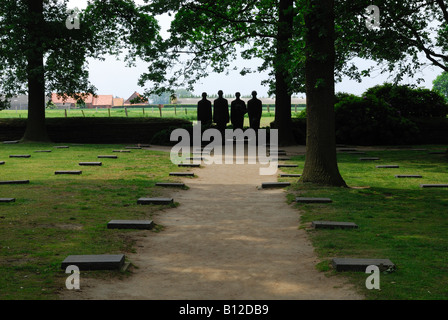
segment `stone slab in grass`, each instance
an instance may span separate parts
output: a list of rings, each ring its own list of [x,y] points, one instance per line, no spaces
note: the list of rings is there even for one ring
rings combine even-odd
[[[420,187],[423,188],[448,188],[448,184],[421,184]]]
[[[285,167],[298,167],[298,165],[294,164],[278,164],[279,169],[280,168]]]
[[[59,171],[55,171],[55,175],[78,175],[82,174],[82,171],[76,170],[61,170]]]
[[[177,167],[200,167],[200,164],[193,164],[189,163],[191,164],[187,163],[182,163],[177,165],[179,166]]]
[[[395,175],[396,178],[422,178],[422,176],[420,175]]]
[[[0,198],[0,203],[6,203],[15,202],[15,198]]]
[[[359,151],[356,151],[352,152],[346,152],[346,154],[355,155],[364,155],[367,153],[365,152]]]
[[[30,155],[11,155],[8,157],[13,158],[29,158],[32,156]]]
[[[80,162],[79,165],[82,166],[102,166],[102,162]]]
[[[185,184],[183,183],[171,183],[167,182],[163,183],[164,182],[159,182],[155,184],[157,185],[155,186],[168,187],[185,187]]]
[[[266,183],[262,183],[261,187],[264,189],[271,188],[281,188],[286,187],[291,185],[291,183],[287,182],[264,182]]]
[[[194,173],[190,172],[170,172],[169,175],[172,176],[182,176],[193,177],[194,175]]]
[[[141,198],[137,200],[137,204],[146,205],[152,204],[161,205],[171,204],[175,202],[174,201],[173,198]]]
[[[113,152],[120,153],[129,153],[132,151],[128,150],[113,150]]]
[[[98,158],[112,159],[116,159],[119,157],[115,155],[99,155]]]
[[[301,203],[330,203],[333,201],[329,198],[322,198],[304,197],[297,197],[296,200],[296,202]]]
[[[376,157],[366,157],[364,158],[359,158],[360,161],[371,161],[380,160],[380,158]]]
[[[37,150],[33,152],[37,153],[50,153],[53,151],[49,150]]]
[[[399,165],[379,165],[377,166],[375,167],[377,168],[399,168]]]
[[[149,220],[111,220],[107,225],[108,230],[109,229],[140,229],[151,230],[154,226],[154,225],[153,221]]]
[[[11,141],[3,141],[3,144],[16,144],[20,142],[16,140],[15,140]]]
[[[70,147],[68,146],[55,146],[55,148],[60,149],[66,149]]]
[[[0,184],[29,184],[30,181],[28,180],[13,180],[9,181],[0,181]]]
[[[354,223],[352,222],[345,222],[327,221],[312,221],[312,226],[316,229],[334,229],[338,228],[343,229],[354,229],[359,227]]]
[[[337,151],[344,152],[355,152],[359,150],[352,148],[342,148]]]
[[[72,265],[76,266],[81,270],[120,270],[124,265],[125,261],[125,257],[122,253],[117,255],[71,255],[66,258],[61,264],[61,269],[65,270],[68,266]]]
[[[300,177],[303,175],[299,174],[280,174],[280,177]]]
[[[339,272],[348,271],[365,272],[367,267],[371,265],[377,266],[381,271],[391,270],[395,269],[395,265],[388,259],[370,259],[348,258],[335,258],[332,260],[332,264],[335,270]]]

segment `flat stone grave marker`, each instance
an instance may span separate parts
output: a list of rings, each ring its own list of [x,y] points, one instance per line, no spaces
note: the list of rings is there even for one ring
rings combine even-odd
[[[132,151],[128,150],[113,150],[113,152],[122,153],[129,153]]]
[[[37,150],[33,152],[37,153],[49,153],[53,151],[50,150]]]
[[[154,225],[153,221],[149,220],[111,220],[107,225],[108,230],[109,229],[140,229],[151,230],[154,226]]]
[[[294,164],[278,164],[278,166],[279,168],[284,167],[298,167],[298,165]]]
[[[397,165],[380,165],[376,166],[376,168],[399,168],[399,166]]]
[[[61,269],[65,270],[68,266],[72,265],[76,266],[81,270],[120,270],[124,265],[125,257],[122,253],[117,255],[71,255],[66,258],[61,264]]]
[[[8,157],[13,158],[29,158],[32,156],[30,155],[11,155]]]
[[[420,175],[395,175],[396,178],[422,178],[422,176]]]
[[[55,148],[61,149],[65,149],[70,147],[68,146],[55,146]]]
[[[102,162],[80,162],[79,165],[82,166],[102,166]]]
[[[0,184],[29,184],[30,181],[28,180],[14,180],[10,181],[0,181]]]
[[[174,202],[173,198],[141,198],[137,200],[137,204],[145,205],[154,204],[163,205],[167,204],[171,204]]]
[[[5,161],[0,161],[0,165],[4,165],[5,163]]]
[[[286,187],[291,185],[291,183],[287,182],[265,182],[264,184],[263,182],[261,187],[265,189],[266,188],[281,188]]]
[[[367,267],[371,265],[375,265],[375,266],[379,267],[380,271],[384,271],[392,269],[395,269],[395,265],[388,259],[368,259],[346,258],[335,258],[332,260],[332,264],[336,271],[352,271],[365,272]]]
[[[425,188],[448,188],[448,184],[421,184],[420,187]]]
[[[67,174],[74,175],[78,175],[82,174],[82,171],[75,170],[72,170],[68,171],[55,171],[55,175],[62,175]]]
[[[4,203],[15,202],[15,198],[0,198],[0,203]]]
[[[297,197],[296,200],[296,202],[303,203],[330,203],[333,201],[329,198],[321,198],[303,197]]]
[[[179,166],[177,167],[200,167],[200,164],[195,164],[182,163],[177,165]]]
[[[301,174],[280,174],[280,177],[301,177]]]
[[[365,152],[357,151],[355,152],[346,152],[346,154],[355,155],[364,155],[367,153]]]
[[[185,184],[183,183],[170,183],[166,182],[166,183],[159,182],[155,184],[157,185],[155,186],[168,187],[185,187]]]
[[[312,226],[316,229],[333,229],[337,228],[346,229],[354,229],[359,227],[354,223],[352,222],[345,222],[327,221],[312,221]]]
[[[16,140],[12,141],[3,141],[3,144],[16,144],[20,142],[18,141],[14,141]]]
[[[194,173],[188,172],[170,172],[169,175],[172,176],[194,176]]]
[[[374,157],[367,157],[365,158],[359,158],[360,161],[371,161],[380,160],[380,158]]]
[[[106,158],[112,159],[116,159],[119,157],[115,155],[99,155],[98,158],[104,158],[108,159]]]

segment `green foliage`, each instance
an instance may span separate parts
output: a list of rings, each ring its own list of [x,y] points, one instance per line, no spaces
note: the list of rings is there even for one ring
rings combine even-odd
[[[445,99],[446,102],[448,102],[448,72],[445,71],[440,75],[433,81],[433,90],[437,92],[442,95]]]
[[[335,106],[336,137],[337,141],[342,141],[346,143],[361,145],[383,144],[388,145],[393,144],[410,143],[418,133],[418,129],[413,122],[403,117],[392,107],[382,99],[378,98],[371,94],[367,94],[362,97],[358,97],[354,95],[347,96],[339,101]]]
[[[413,117],[417,118],[424,117],[446,117],[448,113],[448,105],[440,94],[431,90],[422,88],[416,88],[412,86],[404,85],[394,85],[386,82],[385,84],[376,86],[369,89],[364,93],[367,95],[373,95],[380,99],[381,99],[390,104],[391,107],[398,111],[401,116],[408,118]]]

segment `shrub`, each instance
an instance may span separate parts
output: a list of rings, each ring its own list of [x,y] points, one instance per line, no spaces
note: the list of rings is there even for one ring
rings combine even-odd
[[[411,121],[401,116],[397,110],[392,107],[385,101],[373,95],[369,94],[362,97],[358,97],[354,95],[347,95],[341,98],[339,102],[335,105],[336,138],[338,142],[363,145],[385,144],[383,145],[408,143],[412,142],[419,131],[416,125]]]
[[[364,95],[372,95],[389,103],[391,107],[397,110],[401,116],[408,118],[414,117],[417,118],[423,117],[427,118],[434,117],[446,117],[448,113],[448,105],[445,101],[442,95],[434,91],[422,88],[415,88],[415,86],[403,85],[394,85],[386,82],[385,84],[372,87],[367,90]]]

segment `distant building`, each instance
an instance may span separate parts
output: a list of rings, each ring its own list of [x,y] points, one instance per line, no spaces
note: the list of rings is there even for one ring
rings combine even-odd
[[[100,95],[94,96],[90,94],[83,99],[86,108],[111,108],[114,104],[114,100],[113,95]],[[76,100],[70,97],[65,100],[61,97],[58,97],[56,93],[52,93],[51,100],[53,104],[54,104],[59,108],[72,108],[77,106],[78,104]]]
[[[125,106],[136,105],[148,105],[148,100],[141,96],[138,92],[134,92],[124,103]]]
[[[124,105],[124,99],[122,98],[114,98],[113,101],[113,107],[123,107]]]

